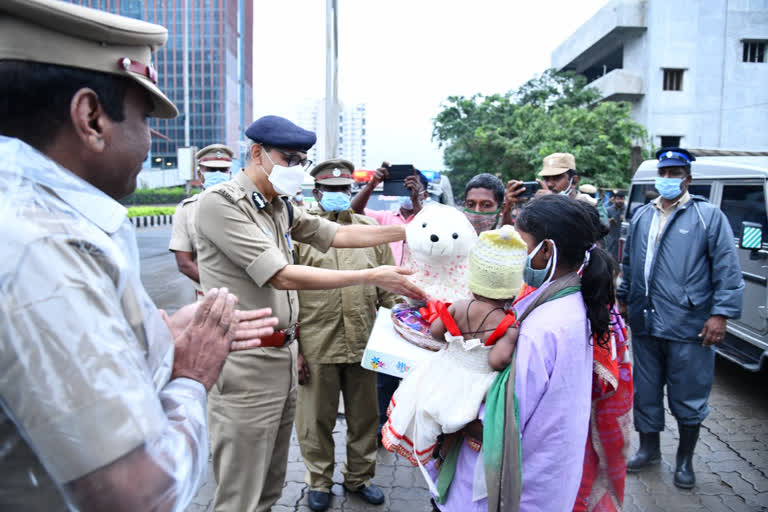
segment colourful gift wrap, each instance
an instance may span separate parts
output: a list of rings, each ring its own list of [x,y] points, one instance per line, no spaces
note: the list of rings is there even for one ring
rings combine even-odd
[[[414,345],[406,341],[395,331],[392,320],[392,313],[390,309],[381,307],[378,311],[377,317],[370,335],[361,363],[364,368],[398,377],[403,377],[407,375],[422,361],[435,353],[429,350]]]

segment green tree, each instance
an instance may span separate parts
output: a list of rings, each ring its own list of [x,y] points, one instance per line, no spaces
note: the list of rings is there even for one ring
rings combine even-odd
[[[533,78],[516,90],[502,94],[449,97],[442,105],[442,110],[434,120],[433,138],[444,148],[444,159],[456,194],[461,197],[466,182],[478,173],[487,172],[498,175],[505,181],[509,179],[532,180],[540,168],[544,157],[555,152],[569,152],[575,155],[578,169],[583,181],[606,187],[626,186],[630,180],[630,150],[633,145],[648,146],[646,130],[630,118],[630,105],[622,102],[600,102],[597,90],[588,87],[584,76],[548,70],[540,76]]]

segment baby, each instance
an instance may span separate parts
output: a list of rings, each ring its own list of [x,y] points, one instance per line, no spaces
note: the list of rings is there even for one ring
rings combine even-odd
[[[430,330],[435,338],[446,340],[448,346],[424,361],[404,379],[391,400],[388,412],[389,418],[382,430],[382,440],[386,449],[400,453],[415,465],[424,463],[429,460],[439,435],[458,431],[477,417],[478,411],[498,371],[503,369],[510,363],[519,332],[514,314],[505,312],[505,306],[515,298],[522,284],[522,271],[527,256],[525,243],[511,226],[504,226],[498,230],[483,232],[470,251],[468,274],[469,287],[473,297],[447,306],[437,303],[439,318],[432,323]]]

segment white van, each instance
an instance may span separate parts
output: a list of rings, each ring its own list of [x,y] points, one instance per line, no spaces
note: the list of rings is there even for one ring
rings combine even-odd
[[[726,338],[715,348],[720,355],[752,371],[759,371],[768,356],[768,217],[766,213],[766,198],[768,194],[768,153],[759,153],[765,156],[701,156],[705,151],[690,150],[698,159],[692,163],[693,180],[688,192],[707,198],[712,203],[719,206],[726,215],[734,233],[734,243],[737,247],[745,285],[742,315],[739,320],[729,320]],[[656,160],[649,160],[642,163],[635,174],[627,196],[625,218],[628,222],[638,208],[658,196],[653,184],[657,174]],[[750,229],[759,228],[763,235],[758,243],[742,242],[745,224]],[[625,221],[622,231],[622,246],[628,225]],[[710,151],[709,153],[726,153]]]

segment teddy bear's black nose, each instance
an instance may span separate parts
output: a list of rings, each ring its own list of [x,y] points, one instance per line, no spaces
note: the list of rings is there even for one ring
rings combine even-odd
[[[430,240],[433,242],[437,242],[439,241],[439,237],[437,235],[433,234],[430,236]]]

